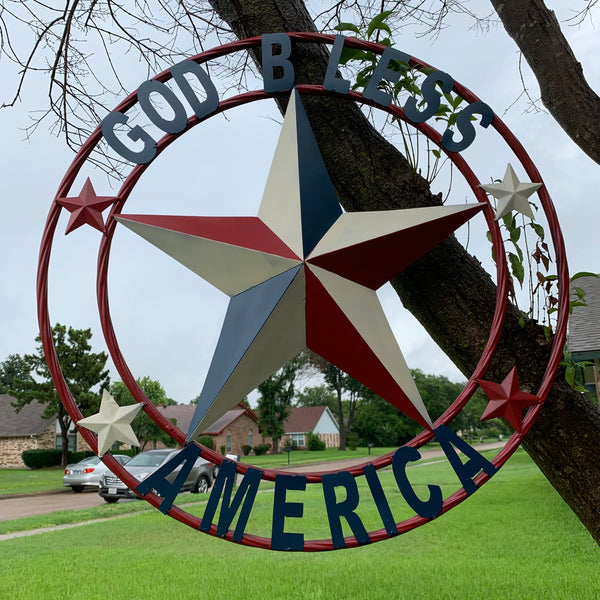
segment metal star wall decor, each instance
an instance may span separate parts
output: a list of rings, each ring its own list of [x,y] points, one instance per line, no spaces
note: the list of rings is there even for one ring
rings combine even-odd
[[[86,442],[103,454],[115,439],[128,440],[134,415],[142,405],[148,417],[173,441],[184,447],[142,485],[125,467],[107,458],[116,477],[154,506],[194,530],[256,548],[291,551],[323,551],[354,547],[395,537],[440,517],[476,492],[516,450],[546,401],[563,354],[569,309],[569,280],[564,241],[547,186],[519,181],[510,164],[502,183],[480,186],[482,171],[489,174],[489,166],[470,164],[462,151],[481,140],[484,128],[494,129],[502,146],[494,149],[493,161],[504,155],[527,175],[539,172],[524,148],[492,108],[462,84],[418,58],[394,48],[350,38],[307,32],[278,32],[232,42],[185,59],[143,83],[107,115],[81,147],[53,197],[40,247],[37,287],[40,336],[49,369],[62,403]],[[368,387],[417,423],[415,436],[394,451],[371,457],[360,465],[304,475],[276,469],[262,469],[230,459],[195,440],[199,432],[306,346]],[[376,295],[375,290],[481,210],[486,229],[473,228],[491,239],[495,258],[495,304],[484,346],[462,391],[432,424]],[[121,348],[112,315],[109,272],[131,275],[130,254],[120,256],[114,240],[129,234],[131,229],[228,295],[229,304],[192,424],[182,432],[141,390]],[[441,152],[463,177],[478,204],[380,212],[343,213],[299,99],[308,95],[320,110],[338,110],[318,97],[333,97],[381,112],[414,128]],[[166,165],[158,157],[187,132],[226,111],[286,94],[292,95],[258,214],[248,217],[121,215],[141,177]],[[102,236],[70,236],[59,243],[78,253],[82,244],[98,244],[95,296],[104,339],[117,372],[138,404],[121,408],[108,396],[97,414],[85,420],[61,367],[51,329],[49,277],[58,225],[66,209],[71,213],[67,233],[85,224],[97,228]],[[529,198],[535,192],[539,216],[547,222],[549,250],[554,250],[558,287],[556,323],[543,376],[527,373],[532,395],[520,390],[515,370],[501,384],[481,380],[497,356],[509,305],[510,273],[501,226],[497,221],[517,210],[532,217]],[[481,418],[506,417],[517,429],[491,461],[454,431],[453,422],[480,387],[491,399]],[[261,54],[263,70],[257,89],[237,94],[220,88],[209,76],[213,61],[250,52]],[[184,486],[180,476],[199,456],[220,466],[202,515],[172,504]],[[425,492],[413,486],[407,469],[422,460],[421,448],[436,439],[455,477],[455,485],[429,483]],[[78,195],[74,190],[98,149],[121,163],[125,179],[115,197],[97,195],[88,179]],[[295,82],[295,47],[330,46],[328,68],[322,77],[303,83]],[[338,68],[345,48],[372,53],[377,63],[363,93]],[[408,63],[415,72],[415,87],[401,103],[384,91],[398,79],[389,64],[392,59]],[[326,508],[314,540],[305,531],[303,492],[320,491]],[[273,491],[271,529],[257,531],[252,520],[254,501],[264,482]],[[454,124],[436,119],[436,108],[443,100],[439,84],[461,102]],[[163,324],[180,323],[183,315],[164,314],[160,328],[152,318],[144,327],[142,343],[160,333]],[[213,166],[198,159],[197,173],[179,169],[176,176],[192,185]],[[352,151],[344,124],[336,121],[337,131],[322,132],[335,137],[342,152]],[[476,309],[463,316],[467,326],[480,317]],[[132,293],[143,304],[143,287],[132,285]],[[73,277],[69,291],[78,294],[81,279]],[[63,261],[62,268],[73,274],[73,261]],[[439,325],[462,328],[462,319]],[[101,213],[114,201],[105,223]],[[224,200],[202,197],[202,204]],[[444,277],[441,286],[456,281]],[[393,476],[379,476],[390,468]],[[484,334],[485,322],[476,328]]]
[[[130,424],[136,416],[143,405],[137,404],[121,407],[116,402],[112,396],[104,389],[99,412],[87,418],[80,419],[77,424],[97,433],[98,437],[98,456],[102,456],[109,451],[113,444],[117,441],[128,443],[135,446],[140,446],[139,442]]]
[[[355,378],[424,427],[431,430],[430,419],[378,299],[376,290],[471,218],[485,206],[480,204],[343,214],[297,91],[290,101],[260,207],[258,217],[191,217],[152,215],[120,215],[116,219],[231,297],[216,350],[187,437],[188,442],[259,384],[306,347]]]
[[[507,214],[514,210],[523,214],[534,220],[534,216],[528,198],[539,189],[543,185],[540,183],[530,183],[520,182],[511,165],[508,164],[502,183],[483,185],[479,186],[498,200],[498,205],[495,217],[498,220]]]
[[[97,196],[89,177],[86,180],[78,197],[71,197],[59,198],[55,201],[72,213],[64,234],[69,234],[74,230],[86,224],[87,224],[102,232],[105,232],[105,224],[102,216],[102,212],[116,201],[117,197],[105,196]]]

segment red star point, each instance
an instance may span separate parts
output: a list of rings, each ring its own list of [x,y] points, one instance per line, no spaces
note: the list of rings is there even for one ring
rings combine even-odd
[[[482,421],[488,420],[493,418],[504,417],[513,427],[520,434],[522,430],[522,411],[541,401],[538,397],[520,390],[519,385],[516,367],[513,368],[501,384],[483,380],[476,380],[490,400],[480,419]]]
[[[87,224],[104,233],[105,229],[105,224],[102,216],[102,212],[116,201],[117,197],[103,196],[97,196],[89,178],[87,178],[78,197],[57,198],[56,202],[72,214],[66,228],[65,233],[66,235],[83,225]]]

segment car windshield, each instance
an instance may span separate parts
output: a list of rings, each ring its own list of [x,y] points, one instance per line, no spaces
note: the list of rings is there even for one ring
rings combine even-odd
[[[140,466],[149,467],[157,467],[163,462],[170,452],[171,451],[162,452],[142,453],[137,455],[130,460],[127,464],[128,467]]]

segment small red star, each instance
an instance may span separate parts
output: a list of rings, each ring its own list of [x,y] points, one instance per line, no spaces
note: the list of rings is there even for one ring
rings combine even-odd
[[[522,411],[527,408],[539,402],[539,398],[534,395],[520,391],[516,367],[513,368],[501,384],[482,380],[476,380],[490,400],[480,419],[482,421],[498,417],[504,417],[514,428],[517,432],[521,433],[522,429]]]
[[[102,212],[116,201],[117,197],[103,196],[97,196],[89,178],[87,178],[78,197],[57,198],[57,203],[66,209],[71,213],[70,219],[65,231],[66,235],[83,225],[88,224],[93,227],[104,233],[105,229],[105,224],[102,216]]]

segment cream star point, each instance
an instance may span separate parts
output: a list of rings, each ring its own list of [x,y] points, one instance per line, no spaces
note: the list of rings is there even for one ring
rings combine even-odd
[[[132,445],[139,446],[139,442],[130,424],[143,406],[138,404],[120,407],[108,392],[104,389],[99,412],[89,417],[84,418],[78,421],[77,425],[82,426],[96,433],[98,437],[98,455],[102,456],[109,451],[114,442],[118,441],[128,443]]]

